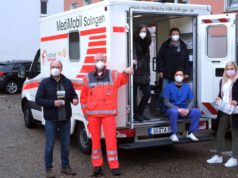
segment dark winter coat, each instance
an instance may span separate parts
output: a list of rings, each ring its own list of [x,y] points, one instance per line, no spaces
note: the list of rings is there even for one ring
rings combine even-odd
[[[181,39],[180,42],[180,47],[175,47],[170,44],[171,40],[172,39],[168,39],[167,41],[163,43],[157,55],[157,60],[156,58],[157,66],[157,72],[163,72],[163,74],[164,78],[168,79],[173,80],[173,75],[175,71],[179,68],[181,68],[184,70],[185,74],[189,74],[189,57],[186,45]]]
[[[52,120],[57,121],[58,119],[58,107],[54,107],[54,102],[57,98],[57,88],[60,82],[63,86],[65,91],[65,104],[66,118],[67,120],[71,118],[72,112],[71,107],[71,103],[74,99],[78,99],[78,97],[74,89],[71,81],[65,77],[66,76],[61,75],[61,80],[58,82],[54,79],[51,77],[46,78],[42,80],[37,91],[36,98],[36,104],[43,106],[44,114],[44,118],[47,120]]]
[[[232,87],[232,99],[230,100],[235,100],[238,104],[238,78],[234,83]],[[232,125],[234,128],[238,128],[238,114],[233,114],[232,117]],[[222,80],[220,81],[219,90],[219,95],[217,95],[221,98],[222,98],[221,91],[222,91],[221,86],[222,88]]]
[[[144,84],[149,83],[150,79],[150,54],[149,45],[143,44],[142,40],[134,42],[134,46],[133,48],[134,52],[133,57],[137,62],[137,64],[135,68],[133,78],[134,76],[134,81],[135,83]]]

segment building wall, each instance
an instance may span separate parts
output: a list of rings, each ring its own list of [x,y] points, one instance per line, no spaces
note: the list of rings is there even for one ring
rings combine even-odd
[[[57,14],[55,13],[63,12],[64,10],[64,0],[48,0],[48,8],[49,6],[48,11],[48,15]]]
[[[219,14],[224,12],[224,0],[189,0],[189,3],[194,4],[198,4],[211,5],[212,7],[212,13],[215,14]]]
[[[194,4],[203,4],[207,5],[208,4],[212,6],[212,10],[214,14],[221,13],[225,12],[224,11],[224,0],[188,0],[189,3]],[[78,8],[79,7],[84,5],[84,0],[64,0],[64,10],[66,11],[71,9],[71,4],[76,3],[78,4]],[[100,1],[101,0],[92,0],[92,4],[93,3]],[[143,0],[146,1],[154,1],[152,0]]]
[[[40,18],[40,0],[22,0],[20,1],[17,0],[13,1],[0,1],[0,17],[1,21],[0,40],[1,41],[0,46],[0,60],[10,60],[15,59],[13,60],[26,59],[33,60],[36,52],[39,47],[40,26],[39,22]],[[47,10],[49,15],[54,14],[58,12],[63,12],[63,0],[48,0],[48,6]]]
[[[71,5],[74,3],[77,3],[78,5],[78,7],[80,7],[84,5],[84,0],[64,0],[64,11],[67,11],[71,9]],[[102,0],[91,0],[92,2],[93,3],[101,1]]]

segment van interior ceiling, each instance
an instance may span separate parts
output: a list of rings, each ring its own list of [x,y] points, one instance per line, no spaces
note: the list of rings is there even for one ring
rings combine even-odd
[[[196,65],[195,59],[196,55],[195,56],[196,51],[193,50],[195,43],[196,38],[195,34],[196,30],[193,25],[196,18],[192,16],[182,16],[158,14],[146,13],[133,13],[133,26],[134,30],[139,24],[146,24],[151,32],[152,42],[150,48],[150,59],[151,75],[150,79],[151,79],[150,83],[151,87],[151,98],[145,110],[145,114],[149,115],[151,119],[147,122],[154,122],[165,119],[164,115],[157,111],[157,106],[158,100],[161,90],[161,83],[158,78],[155,70],[156,68],[156,61],[155,59],[156,55],[164,41],[165,41],[169,38],[169,34],[170,28],[174,27],[178,27],[181,32],[180,38],[184,41],[187,46],[189,55],[189,66],[190,76],[187,81],[192,88],[196,99],[196,70],[195,64]],[[139,102],[142,94],[143,93],[139,92],[138,101]]]

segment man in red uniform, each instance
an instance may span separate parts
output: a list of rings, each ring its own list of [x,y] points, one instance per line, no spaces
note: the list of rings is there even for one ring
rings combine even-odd
[[[93,167],[94,167],[93,174],[95,176],[102,176],[102,167],[103,161],[101,149],[101,124],[102,124],[104,132],[105,137],[107,154],[107,158],[111,171],[114,176],[120,175],[117,149],[116,130],[116,126],[115,115],[117,115],[117,92],[119,87],[127,83],[129,78],[129,74],[133,74],[133,68],[128,68],[124,69],[122,73],[112,70],[106,69],[105,62],[105,57],[101,53],[97,53],[94,58],[95,64],[96,65],[95,70],[90,72],[85,76],[81,93],[81,98],[80,96],[82,110],[89,123],[88,126],[89,131],[92,137],[92,154],[91,158]]]

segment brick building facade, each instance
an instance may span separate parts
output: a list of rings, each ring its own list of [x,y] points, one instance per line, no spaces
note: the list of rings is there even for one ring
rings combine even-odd
[[[238,0],[146,0],[149,1],[158,1],[163,2],[161,1],[168,2],[174,2],[176,1],[180,3],[200,4],[204,4],[206,5],[208,4],[212,6],[213,15],[214,14],[215,14],[227,12],[237,12],[238,10]],[[102,0],[64,0],[64,9],[65,11],[79,7],[93,3],[101,1]]]

